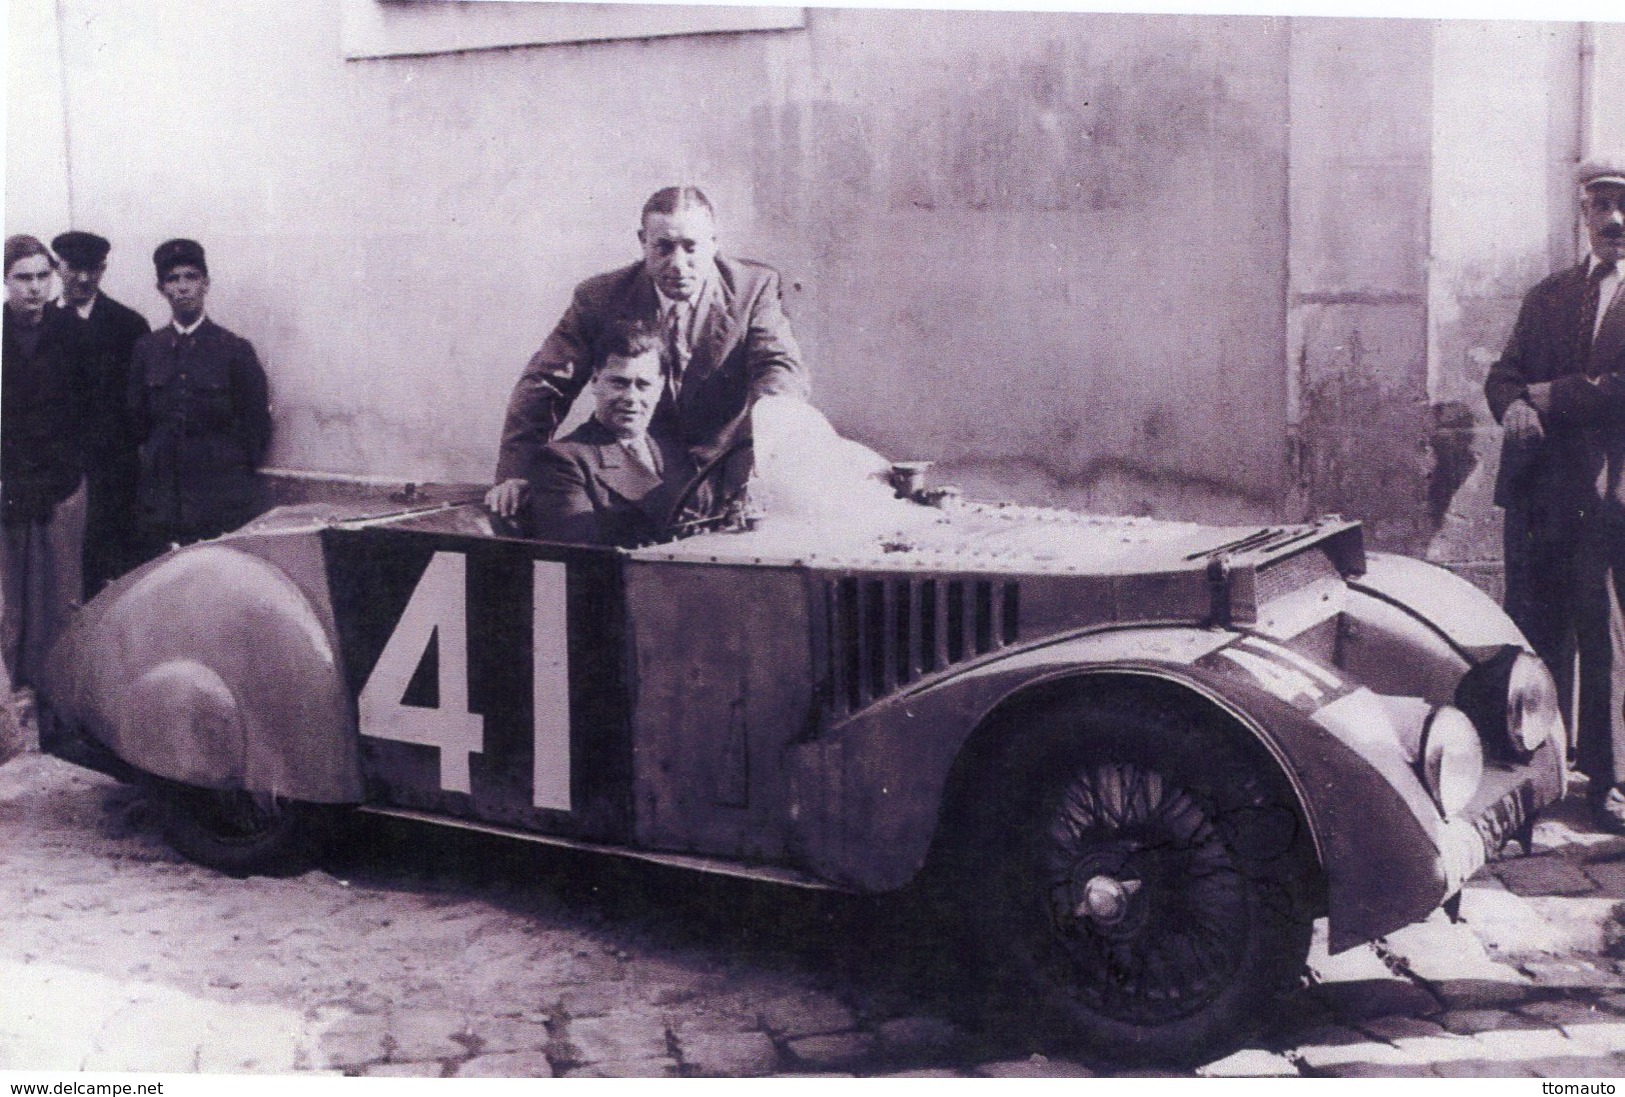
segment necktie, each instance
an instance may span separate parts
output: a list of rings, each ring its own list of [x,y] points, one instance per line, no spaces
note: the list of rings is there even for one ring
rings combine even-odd
[[[646,435],[640,438],[623,440],[621,444],[634,460],[648,471],[660,476],[661,468],[653,447]]]
[[[1598,262],[1588,276],[1586,290],[1581,311],[1579,333],[1582,358],[1586,364],[1587,372],[1591,372],[1591,352],[1596,331],[1602,281],[1615,271],[1615,262]]]
[[[666,316],[665,343],[667,353],[668,375],[673,398],[679,394],[683,378],[691,356],[687,333],[687,322],[690,306],[686,300],[673,303]]]

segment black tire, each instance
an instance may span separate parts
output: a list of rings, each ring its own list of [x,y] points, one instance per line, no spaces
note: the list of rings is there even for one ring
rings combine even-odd
[[[238,790],[210,790],[168,782],[155,782],[150,785],[159,816],[162,835],[174,849],[188,859],[231,876],[267,875],[272,876],[293,875],[309,867],[314,852],[314,808],[282,797]]]
[[[1116,1061],[1179,1063],[1210,1061],[1266,1021],[1279,994],[1297,984],[1307,958],[1319,872],[1290,787],[1268,754],[1191,705],[1145,696],[1064,705],[1033,715],[1000,756],[976,809],[961,889],[973,901],[968,923],[986,989],[984,1018],[1043,1047],[1080,1045]]]

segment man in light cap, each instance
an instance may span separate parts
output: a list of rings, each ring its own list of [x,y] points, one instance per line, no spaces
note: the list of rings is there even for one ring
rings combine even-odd
[[[81,322],[91,385],[91,413],[97,429],[86,442],[88,511],[84,550],[84,596],[88,599],[110,581],[139,562],[134,535],[139,458],[127,407],[128,376],[135,343],[150,330],[142,315],[99,291],[111,243],[91,232],[69,231],[54,237],[51,246],[59,261],[58,275],[62,285],[61,309]]]
[[[210,281],[203,247],[189,238],[163,242],[154,253],[158,288],[170,305],[173,321],[137,342],[130,372],[129,402],[135,433],[140,442],[139,532],[148,558],[171,546],[221,536],[264,510],[256,471],[268,444],[271,428],[266,377],[249,342],[209,320],[203,309]]]
[[[1579,170],[1580,205],[1591,249],[1579,265],[1548,277],[1527,294],[1507,349],[1488,374],[1485,397],[1505,431],[1495,502],[1505,508],[1506,608],[1556,675],[1564,702],[1572,696],[1574,657],[1579,661],[1579,703],[1571,724],[1576,730],[1577,766],[1589,779],[1588,798],[1598,825],[1625,834],[1625,584],[1625,292],[1625,153],[1590,159]]]

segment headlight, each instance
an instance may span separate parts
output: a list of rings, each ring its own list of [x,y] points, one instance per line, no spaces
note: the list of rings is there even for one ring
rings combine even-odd
[[[1477,730],[1465,713],[1451,706],[1441,706],[1431,713],[1422,731],[1418,763],[1424,784],[1442,815],[1448,818],[1461,812],[1472,799],[1482,779],[1484,762],[1482,745]]]
[[[1565,739],[1557,688],[1552,676],[1539,658],[1526,651],[1520,651],[1512,666],[1507,694],[1506,717],[1509,738],[1531,754],[1548,738],[1561,744]]]
[[[1470,669],[1456,689],[1454,702],[1484,734],[1486,744],[1494,756],[1518,763],[1524,762],[1549,738],[1556,742],[1564,741],[1556,684],[1540,659],[1523,649],[1508,644],[1487,660]]]

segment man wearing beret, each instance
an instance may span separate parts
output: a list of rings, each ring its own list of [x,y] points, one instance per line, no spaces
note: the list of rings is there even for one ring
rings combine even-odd
[[[203,246],[190,239],[172,239],[160,245],[154,254],[158,288],[170,305],[173,321],[136,342],[130,374],[129,402],[136,439],[140,442],[139,533],[148,558],[171,546],[216,537],[244,523],[264,509],[256,471],[268,445],[271,429],[266,378],[251,344],[210,320],[203,310],[210,281]]]
[[[1614,833],[1625,833],[1625,525],[1625,293],[1620,292],[1625,261],[1625,154],[1588,160],[1579,170],[1580,205],[1591,249],[1579,265],[1548,277],[1527,294],[1507,349],[1488,374],[1485,396],[1505,432],[1495,501],[1505,509],[1506,609],[1553,671],[1565,702],[1572,694],[1575,654],[1579,656],[1579,705],[1574,717],[1578,768],[1589,778],[1588,799],[1597,824]]]
[[[526,366],[515,387],[507,409],[494,486],[487,495],[487,506],[505,518],[519,513],[542,453],[603,355],[600,343],[611,326],[632,321],[654,325],[661,334],[666,381],[650,430],[657,436],[673,438],[688,448],[702,466],[744,436],[749,404],[759,396],[782,393],[808,394],[808,377],[782,307],[779,274],[763,264],[718,255],[714,212],[708,198],[695,187],[668,187],[654,193],[644,205],[638,234],[643,260],[581,282],[561,320]]]
[[[88,599],[110,581],[139,562],[134,536],[139,458],[127,408],[128,377],[135,343],[150,330],[142,315],[99,291],[111,245],[105,238],[85,231],[68,231],[54,238],[51,246],[58,259],[62,311],[82,321],[91,387],[91,413],[97,427],[86,448],[88,509],[84,554],[84,596]]]

